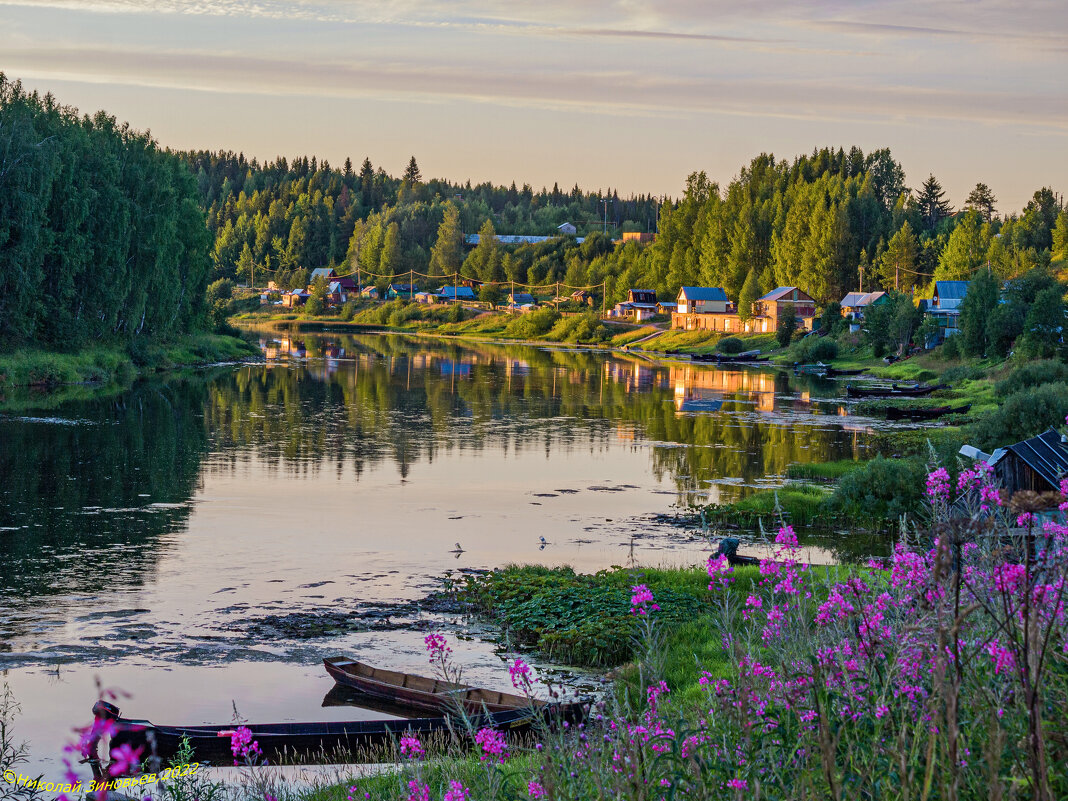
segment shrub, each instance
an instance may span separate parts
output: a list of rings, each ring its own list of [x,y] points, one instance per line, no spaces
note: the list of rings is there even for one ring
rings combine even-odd
[[[350,301],[345,303],[342,308],[340,316],[343,321],[351,321],[356,313],[356,305],[354,301]]]
[[[942,346],[942,355],[944,359],[955,361],[961,358],[960,341],[957,336],[951,336],[947,338]]]
[[[776,331],[776,339],[780,348],[785,348],[790,342],[799,324],[795,309],[792,303],[787,303],[784,307],[778,319]]]
[[[797,350],[799,360],[806,363],[818,361],[825,362],[836,358],[838,354],[838,344],[833,338],[810,336],[802,340]]]
[[[1024,390],[1051,383],[1068,383],[1068,365],[1056,360],[1040,360],[1027,363],[1017,368],[1007,377],[996,384],[995,391],[998,396],[1005,397]]]
[[[1035,436],[1049,428],[1063,424],[1068,413],[1068,387],[1061,383],[1044,385],[1009,396],[999,408],[977,421],[970,430],[974,445],[987,451]]]
[[[844,513],[859,518],[893,520],[904,514],[914,513],[919,507],[922,499],[921,492],[925,474],[924,464],[917,458],[901,459],[885,459],[879,455],[862,467],[843,476],[832,498],[832,506]]]
[[[507,336],[526,339],[531,339],[543,336],[550,331],[561,317],[560,313],[553,307],[546,307],[529,312],[520,314],[504,329]]]
[[[718,341],[716,348],[717,350],[725,354],[736,354],[745,351],[745,346],[741,339],[734,337],[726,337]]]
[[[985,377],[985,372],[982,368],[964,365],[960,365],[949,369],[944,372],[941,377],[941,382],[949,384],[953,384],[964,381],[980,380]]]

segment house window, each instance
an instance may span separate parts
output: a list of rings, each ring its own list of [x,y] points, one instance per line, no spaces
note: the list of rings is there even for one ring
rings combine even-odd
[[[731,329],[731,323],[730,319],[725,319],[724,331],[730,331]]]

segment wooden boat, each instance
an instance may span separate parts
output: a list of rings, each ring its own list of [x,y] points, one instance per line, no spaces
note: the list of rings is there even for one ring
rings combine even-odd
[[[708,362],[720,364],[747,363],[758,363],[770,361],[770,357],[765,356],[761,358],[759,349],[731,355],[719,353],[695,354],[691,357],[693,361]]]
[[[371,696],[409,707],[438,712],[449,712],[455,709],[456,699],[460,700],[469,713],[487,712],[494,713],[545,705],[544,701],[528,699],[524,696],[447,682],[439,679],[377,668],[342,655],[323,659],[326,670],[337,683],[354,689]]]
[[[814,364],[794,364],[794,372],[798,374],[822,376],[827,374],[831,367],[820,363]]]
[[[526,709],[470,716],[471,729],[458,720],[446,717],[336,722],[245,724],[263,753],[263,759],[275,764],[284,761],[312,763],[337,761],[338,757],[376,746],[389,745],[408,733],[423,738],[454,735],[465,738],[482,727],[491,727],[513,735],[529,731],[537,717],[580,721],[585,717],[586,703],[549,705],[539,710]],[[218,765],[232,765],[231,735],[237,724],[181,726],[157,725],[145,720],[120,719],[116,722],[119,730],[111,740],[112,749],[124,744],[143,749],[144,759],[152,755],[166,763],[179,751],[183,738],[187,738],[193,751],[193,760]]]
[[[946,388],[948,385],[938,385],[903,387],[894,384],[889,387],[880,387],[862,388],[847,384],[846,390],[849,397],[860,398],[891,397],[920,397],[928,395],[938,390]]]
[[[915,408],[885,407],[887,420],[931,420],[949,414],[962,414],[970,411],[970,404],[959,407],[942,406],[927,408]]]
[[[861,375],[865,373],[865,369],[840,369],[832,367],[828,367],[825,375],[830,378]]]

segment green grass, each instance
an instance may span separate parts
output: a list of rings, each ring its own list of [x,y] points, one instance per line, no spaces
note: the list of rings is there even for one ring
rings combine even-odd
[[[835,481],[845,475],[864,466],[865,461],[847,460],[840,460],[826,463],[803,463],[788,465],[786,472],[786,478],[796,480],[810,480]]]
[[[724,523],[749,528],[756,528],[762,520],[768,524],[775,519],[780,509],[786,521],[794,525],[808,526],[821,522],[829,522],[831,518],[825,504],[831,494],[825,487],[789,482],[777,489],[757,491],[733,503],[707,505],[700,513],[705,523]]]
[[[130,383],[139,371],[154,371],[189,365],[207,364],[246,358],[259,352],[257,346],[238,338],[215,334],[201,334],[185,337],[167,344],[140,343],[126,350],[118,346],[99,346],[72,353],[62,353],[31,349],[21,349],[0,356],[0,407],[9,411],[22,408],[53,406],[61,399],[69,400],[94,396],[102,392],[112,392]]]
[[[662,330],[652,326],[642,326],[642,327],[620,333],[615,335],[609,340],[609,344],[616,347],[623,347],[639,339],[642,339],[656,333],[662,333]],[[657,343],[660,339],[653,339],[642,345]],[[609,330],[615,330],[614,326]]]

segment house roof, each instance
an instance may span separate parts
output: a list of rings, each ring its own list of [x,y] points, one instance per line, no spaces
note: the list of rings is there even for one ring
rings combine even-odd
[[[515,293],[509,296],[513,303],[520,303],[533,302],[534,300],[533,296],[528,293]]]
[[[321,276],[327,278],[334,277],[334,270],[331,268],[317,268],[312,271],[310,276],[312,281]]]
[[[935,284],[935,295],[941,300],[961,300],[964,298],[970,283],[969,281],[937,281]]]
[[[1057,487],[1062,475],[1068,472],[1068,448],[1057,431],[1051,428],[1042,434],[1030,439],[1022,441],[998,450],[991,459],[991,464],[996,465],[1007,453],[1011,452],[1024,462],[1053,486]]]
[[[329,284],[328,290],[331,294],[341,292],[342,286],[339,282],[335,281]]]
[[[473,299],[476,295],[471,287],[463,286],[454,287],[452,286],[442,286],[438,293],[441,296],[452,298],[468,298]]]
[[[726,293],[722,288],[714,287],[701,287],[683,286],[680,290],[680,296],[684,293],[687,300],[694,301],[721,301],[726,302],[728,299]]]
[[[415,291],[415,285],[403,284],[390,284],[388,289],[395,291],[402,292]]]
[[[864,298],[866,298],[869,293],[856,292],[849,292],[840,302],[841,307],[857,307],[863,305]]]
[[[757,300],[771,302],[782,300],[789,300],[787,296],[792,294],[795,290],[807,297],[807,293],[805,293],[794,286],[785,286],[774,289]]]

